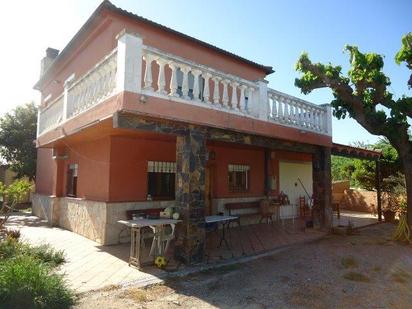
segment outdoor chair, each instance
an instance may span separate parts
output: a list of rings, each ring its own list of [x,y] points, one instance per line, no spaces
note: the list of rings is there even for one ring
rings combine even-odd
[[[259,206],[260,214],[261,217],[259,223],[262,223],[263,220],[266,219],[266,222],[269,223],[269,219],[273,224],[273,216],[275,216],[275,220],[277,220],[279,216],[279,211],[280,203],[274,201],[270,199],[262,199],[260,202]]]

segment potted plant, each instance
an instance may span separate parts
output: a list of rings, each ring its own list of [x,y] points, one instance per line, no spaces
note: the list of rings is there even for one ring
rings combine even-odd
[[[385,222],[394,223],[395,219],[395,216],[397,212],[397,199],[395,194],[391,192],[387,192],[386,195],[386,200],[387,202],[385,206],[384,205],[382,211],[384,218]]]
[[[386,208],[383,210],[383,214],[385,222],[394,223],[395,219],[395,217],[396,211],[395,211],[390,208]]]

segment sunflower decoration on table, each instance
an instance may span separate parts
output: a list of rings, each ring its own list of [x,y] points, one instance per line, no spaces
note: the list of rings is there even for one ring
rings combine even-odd
[[[163,256],[158,256],[156,257],[154,262],[157,267],[162,269],[162,268],[166,267],[167,263],[167,261],[165,257]]]

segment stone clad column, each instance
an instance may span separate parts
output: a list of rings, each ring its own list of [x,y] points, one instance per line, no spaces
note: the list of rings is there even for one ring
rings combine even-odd
[[[186,134],[181,136],[177,136],[176,147],[176,209],[181,215],[183,222],[179,225],[175,250],[176,258],[188,264],[201,261],[204,255],[205,237],[205,223],[204,219],[205,213],[205,169],[207,149],[206,144],[205,132],[201,129],[190,127]]]
[[[328,229],[332,227],[332,220],[333,216],[332,207],[332,202],[331,159],[331,149],[327,147],[319,147],[313,156],[313,193],[314,197],[313,214],[314,224],[323,229]]]

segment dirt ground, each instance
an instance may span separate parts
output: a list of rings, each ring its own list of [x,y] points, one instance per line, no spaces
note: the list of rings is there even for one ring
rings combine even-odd
[[[359,235],[347,236],[332,235],[315,242],[290,248],[271,256],[252,261],[244,264],[238,264],[200,273],[183,278],[172,279],[163,284],[145,288],[118,288],[114,287],[81,295],[76,308],[98,309],[109,308],[412,308],[412,247],[398,244],[390,240],[394,225],[382,224],[360,230]]]

